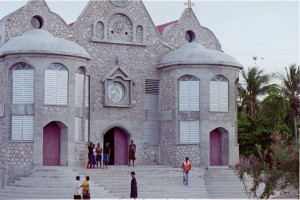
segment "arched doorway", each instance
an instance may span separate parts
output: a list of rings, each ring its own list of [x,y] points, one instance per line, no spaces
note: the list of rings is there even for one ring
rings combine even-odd
[[[109,131],[105,133],[104,138],[104,145],[108,142],[111,149],[110,162],[109,164],[114,165],[127,165],[128,163],[128,137],[126,133],[126,132],[119,128],[113,128],[109,130]]]
[[[60,128],[56,122],[52,122],[48,124],[43,128],[43,165],[46,166],[59,166],[60,164]]]
[[[228,165],[229,159],[229,146],[228,131],[223,128],[217,128],[210,132],[210,166],[223,166]]]
[[[222,164],[222,150],[221,137],[221,133],[216,129],[210,133],[210,165],[213,166],[221,166]]]

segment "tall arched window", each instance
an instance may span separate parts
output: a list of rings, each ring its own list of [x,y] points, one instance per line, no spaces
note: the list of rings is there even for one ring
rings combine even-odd
[[[215,76],[210,82],[210,111],[217,112],[228,112],[228,81],[225,77],[221,76],[217,75],[219,76]]]
[[[199,104],[200,98],[199,94],[200,86],[200,80],[194,76],[186,75],[181,78],[179,82],[179,111],[199,111]]]
[[[13,68],[12,73],[12,100],[13,104],[33,104],[34,102],[34,68],[31,66],[25,63],[20,63]]]
[[[12,104],[34,104],[34,68],[28,64],[24,63],[18,63],[12,70]],[[33,115],[16,115],[12,114],[11,128],[12,132],[11,139],[14,140],[33,140]]]
[[[84,89],[84,74],[83,70],[80,69],[76,72],[75,77],[75,106],[78,107],[82,107],[83,105],[83,101],[84,93],[83,95]]]
[[[200,110],[200,81],[199,79],[195,77],[190,75],[187,75],[180,78],[179,83],[179,113],[182,112],[186,113],[187,112],[196,112]],[[180,132],[179,135],[179,139],[180,143],[196,143],[200,142],[200,120],[198,119],[191,119],[184,114],[180,120],[179,123],[179,128]]]
[[[68,71],[66,67],[62,65],[57,63],[52,63],[45,71],[45,104],[52,105],[67,105],[68,95]]]

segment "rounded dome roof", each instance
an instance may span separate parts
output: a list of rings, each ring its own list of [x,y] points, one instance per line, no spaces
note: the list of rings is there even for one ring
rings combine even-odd
[[[8,41],[0,47],[0,56],[12,54],[21,54],[25,53],[42,54],[46,54],[65,55],[83,58],[86,59],[90,59],[90,57],[86,50],[74,42],[61,38],[55,37],[50,33],[44,30],[40,29],[35,29],[27,31],[20,36],[13,38]]]
[[[187,43],[181,46],[177,49],[170,52],[165,55],[158,64],[158,68],[162,68],[167,66],[180,65],[186,65],[190,64],[195,65],[219,65],[232,66],[240,68],[242,68],[242,65],[236,60],[232,57],[227,54],[220,51],[205,48],[205,47],[200,44],[195,42],[190,42],[192,43]]]

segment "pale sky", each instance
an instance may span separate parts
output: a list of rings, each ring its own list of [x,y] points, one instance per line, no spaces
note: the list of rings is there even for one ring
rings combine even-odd
[[[213,31],[221,44],[223,51],[237,59],[246,69],[251,66],[257,66],[269,73],[284,73],[284,67],[294,63],[299,64],[299,1],[227,1],[223,0],[219,1],[205,1],[193,0],[194,5],[192,8],[196,15],[201,25],[206,27]],[[145,0],[144,3],[152,19],[156,26],[162,24],[179,19],[181,15],[186,7],[183,0],[167,0],[163,1],[153,0]],[[68,23],[74,22],[83,10],[87,3],[87,0],[83,1],[77,0],[59,0],[51,1],[47,0],[48,5],[52,11],[59,15]],[[0,0],[0,19],[26,4],[27,0],[14,0],[6,1]],[[255,56],[258,58],[255,62],[253,58]]]

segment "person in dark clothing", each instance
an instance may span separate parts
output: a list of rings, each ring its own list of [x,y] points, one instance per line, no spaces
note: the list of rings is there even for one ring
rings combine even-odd
[[[106,170],[109,162],[110,156],[110,154],[111,150],[109,146],[109,143],[106,143],[104,148],[103,151],[103,170],[106,166]]]
[[[131,140],[131,144],[129,146],[129,151],[128,155],[129,157],[128,166],[131,166],[131,161],[132,159],[133,167],[135,166],[134,163],[134,162],[136,158],[135,156],[136,150],[136,146],[133,142],[133,140]]]
[[[93,156],[93,143],[91,142],[88,147],[88,159],[87,168],[92,168]]]
[[[133,172],[130,173],[132,177],[131,183],[131,187],[130,198],[132,198],[136,199],[138,195],[137,186],[137,182],[135,176],[135,172],[131,171]]]

